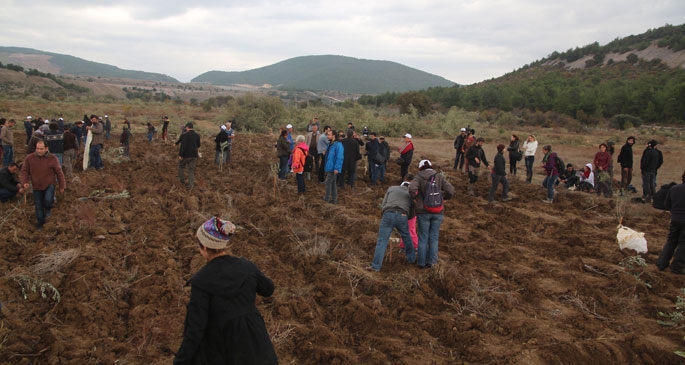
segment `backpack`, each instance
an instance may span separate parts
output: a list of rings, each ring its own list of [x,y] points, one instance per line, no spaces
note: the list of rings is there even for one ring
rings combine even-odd
[[[557,172],[560,173],[566,169],[566,166],[564,162],[558,154],[557,153],[555,160]]]
[[[313,156],[311,154],[307,154],[305,158],[304,168],[304,172],[312,172],[313,168],[314,162]]]
[[[429,213],[441,213],[443,209],[443,200],[441,190],[435,180],[436,173],[431,176],[426,184],[425,189],[423,203],[424,209]]]

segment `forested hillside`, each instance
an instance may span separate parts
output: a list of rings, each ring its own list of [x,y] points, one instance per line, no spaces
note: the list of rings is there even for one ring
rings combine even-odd
[[[600,119],[614,118],[617,127],[623,127],[625,120],[636,126],[643,122],[682,123],[685,119],[685,65],[680,61],[680,66],[672,67],[661,59],[640,57],[648,47],[661,49],[662,53],[677,61],[685,58],[685,25],[663,27],[640,35],[615,40],[605,46],[600,46],[596,43],[562,53],[554,52],[547,58],[535,62],[502,77],[463,87],[431,88],[419,92],[424,99],[416,100],[415,107],[424,108],[427,103],[436,103],[445,108],[454,106],[470,110],[533,111],[562,113],[578,120],[582,123],[591,124]],[[361,96],[359,103],[377,105],[402,103],[400,93],[388,93],[378,96]],[[580,66],[569,64],[583,61]]]

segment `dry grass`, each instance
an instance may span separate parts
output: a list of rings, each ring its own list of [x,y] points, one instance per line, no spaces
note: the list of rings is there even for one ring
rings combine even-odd
[[[597,313],[596,302],[594,299],[589,299],[588,302],[591,302],[592,309],[590,309],[580,296],[577,293],[572,295],[566,295],[562,296],[562,301],[570,303],[574,305],[583,312],[589,315],[594,318],[604,321],[611,321],[611,318],[601,315]]]
[[[502,290],[497,286],[487,286],[481,285],[478,279],[472,278],[469,284],[469,289],[458,298],[452,298],[450,305],[454,308],[459,315],[466,313],[470,313],[490,319],[494,319],[499,318],[502,314],[498,304],[498,299],[503,297],[508,301],[515,302],[514,293],[510,291]]]
[[[59,272],[63,268],[68,265],[81,254],[81,250],[77,248],[60,251],[56,251],[48,254],[43,254],[37,255],[39,261],[28,269],[36,275],[40,275]]]

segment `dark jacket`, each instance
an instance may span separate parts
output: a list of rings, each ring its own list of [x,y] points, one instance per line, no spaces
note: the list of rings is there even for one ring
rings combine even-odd
[[[557,176],[559,175],[559,171],[558,171],[556,166],[557,162],[557,153],[555,152],[550,152],[548,156],[544,166],[542,167],[546,170],[546,175],[551,176]],[[543,160],[544,162],[544,157]]]
[[[198,150],[201,145],[200,137],[194,130],[190,129],[181,136],[180,145],[179,156],[183,158],[198,158]]]
[[[344,149],[343,171],[347,171],[352,173],[356,171],[357,164],[357,160],[361,159],[361,154],[359,150],[360,145],[356,138],[349,137],[342,140],[341,142]]]
[[[462,135],[461,132],[455,139],[454,143],[453,143],[455,150],[460,151],[464,143],[464,142],[466,135]]]
[[[274,284],[251,262],[245,259],[228,256],[219,256],[208,263],[187,282],[191,285],[191,296],[188,304],[183,335],[183,340],[174,360],[174,364],[277,364],[277,358],[263,319],[255,305],[256,294],[266,297],[274,293]]]
[[[622,147],[617,160],[620,165],[624,168],[633,168],[633,156],[632,145],[631,145],[627,143],[622,146]]]
[[[379,149],[380,145],[378,139],[374,139],[366,143],[365,149],[370,164],[371,163],[378,164],[382,164],[384,161],[382,157],[379,157]]]
[[[19,190],[17,186],[19,183],[15,175],[9,172],[8,166],[0,169],[0,188],[9,190],[12,194],[16,194]]]
[[[390,156],[390,149],[389,144],[385,141],[379,143],[379,155],[383,157],[383,164],[387,162],[389,160]]]
[[[515,140],[510,142],[510,144],[507,148],[507,150],[509,154],[509,158],[512,159],[517,159],[519,155],[523,152],[520,152],[520,142],[519,140]]]
[[[470,166],[476,167],[480,167],[482,162],[485,166],[489,166],[489,165],[482,147],[477,144],[473,144],[468,150],[466,154],[466,157]],[[481,161],[479,162],[475,161],[477,157]]]
[[[289,156],[291,153],[290,143],[285,136],[281,137],[279,136],[276,147],[277,149],[277,157],[280,157]]]
[[[498,152],[495,156],[494,161],[494,175],[499,176],[505,176],[506,174],[506,162],[502,152]]]
[[[65,131],[63,135],[63,150],[65,151],[74,150],[78,150],[78,146],[79,146],[77,139],[77,137],[70,131]]]
[[[410,196],[415,199],[416,207],[416,214],[422,214],[427,213],[423,204],[423,197],[426,190],[426,185],[430,179],[431,176],[435,175],[435,182],[441,188],[443,200],[447,200],[454,196],[455,190],[453,186],[445,178],[443,174],[436,174],[436,171],[432,169],[426,169],[418,172],[414,179],[410,182],[409,189]]]
[[[685,182],[680,184],[672,187],[668,190],[664,204],[666,209],[671,210],[671,221],[678,222],[685,222]]]
[[[656,173],[658,169],[663,164],[663,158],[660,152],[653,148],[649,147],[644,150],[641,160],[641,168],[642,172],[649,172]]]
[[[48,130],[45,134],[45,140],[48,146],[48,150],[52,153],[64,153],[64,133],[58,130]]]
[[[228,135],[226,131],[222,129],[217,135],[215,138],[215,151],[220,152],[221,150],[221,144],[228,141],[229,140]]]

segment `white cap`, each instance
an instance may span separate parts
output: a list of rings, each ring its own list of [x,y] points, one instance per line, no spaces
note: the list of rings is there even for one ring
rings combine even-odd
[[[28,116],[25,118],[29,120],[33,118],[29,115],[30,116]]]
[[[412,135],[408,133],[403,136],[406,138],[410,138],[411,140],[412,136]]]
[[[462,128],[461,127],[460,132],[466,132],[466,128]]]
[[[65,120],[61,117],[59,118],[57,119],[61,121]]]
[[[428,165],[428,167],[432,167],[432,165],[430,161],[426,159],[420,161],[418,167],[421,168],[426,165]]]
[[[108,118],[108,115],[103,116],[106,118]]]
[[[292,124],[287,124],[286,127],[286,129],[290,129],[293,128]]]
[[[45,119],[44,122],[44,124],[49,124],[50,122],[50,120],[49,119]]]
[[[227,130],[227,127],[225,125],[221,125],[220,129],[223,130]]]

